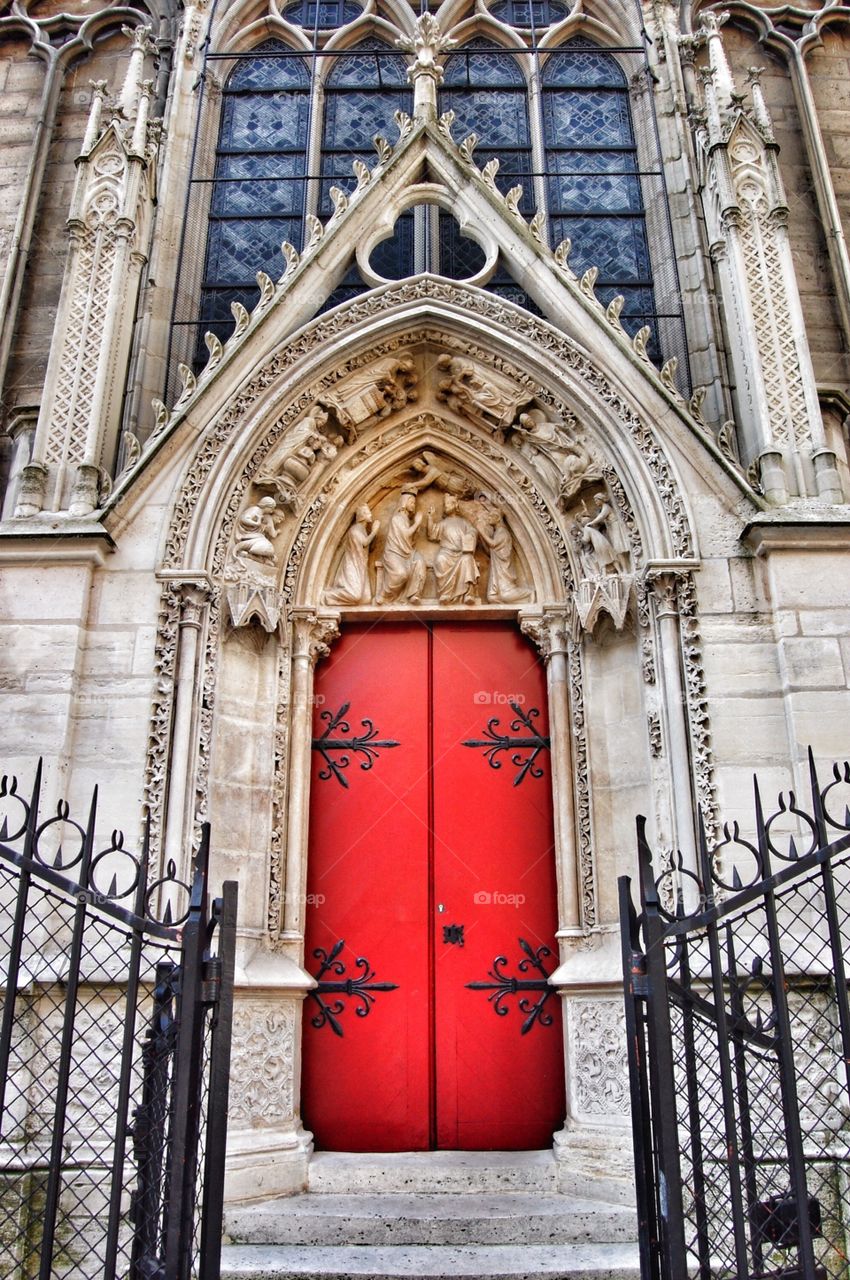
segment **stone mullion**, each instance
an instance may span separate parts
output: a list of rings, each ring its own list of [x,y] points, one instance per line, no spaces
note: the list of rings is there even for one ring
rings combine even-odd
[[[181,575],[177,579],[180,599],[177,639],[167,794],[165,802],[165,826],[163,842],[163,867],[173,860],[180,878],[190,880],[194,787],[193,782],[196,758],[200,709],[197,693],[200,686],[200,661],[204,651],[202,640],[207,621],[209,588],[205,575]]]
[[[696,874],[697,870],[695,807],[693,797],[687,690],[682,655],[682,633],[678,594],[679,571],[659,566],[648,570],[647,584],[651,589],[658,640],[659,668],[663,692],[662,711],[669,753],[669,783],[672,802],[672,846],[681,853],[685,869]],[[686,908],[692,910],[696,904],[686,899]]]
[[[286,818],[285,862],[281,942],[294,943],[300,950],[303,943],[305,894],[308,843],[314,673],[317,660],[328,653],[330,643],[339,635],[339,614],[331,612],[321,613],[305,607],[291,612],[291,642],[292,664],[289,737],[288,802]]]

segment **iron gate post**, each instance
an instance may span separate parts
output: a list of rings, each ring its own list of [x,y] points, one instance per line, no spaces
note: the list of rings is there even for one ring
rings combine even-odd
[[[209,926],[207,914],[210,826],[204,823],[195,866],[188,917],[184,926],[181,949],[177,1039],[176,1044],[165,1224],[164,1276],[169,1280],[190,1280],[195,1219],[195,1199],[201,1107],[200,1081],[202,1058],[204,1021],[207,1016],[202,987]]]
[[[207,1131],[204,1172],[204,1194],[202,1212],[198,1280],[219,1280],[221,1256],[221,1226],[223,1213],[225,1160],[229,1089],[238,886],[235,881],[224,882],[222,899],[218,901],[218,952],[220,971],[216,1007],[213,1024],[207,1116]]]
[[[645,1012],[647,987],[645,958],[640,946],[639,927],[631,892],[631,878],[623,875],[618,881],[624,987],[625,1018],[630,1094],[641,1280],[660,1280],[658,1268],[658,1233],[652,1157],[652,1133],[646,1050],[646,1019]]]
[[[647,990],[646,1001],[652,1123],[658,1180],[659,1249],[662,1280],[682,1280],[688,1271],[679,1147],[674,1064],[663,922],[659,910],[660,903],[654,878],[651,854],[646,840],[645,819],[639,816],[637,826]]]

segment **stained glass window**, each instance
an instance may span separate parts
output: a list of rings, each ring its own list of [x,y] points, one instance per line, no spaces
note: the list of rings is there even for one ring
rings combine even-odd
[[[497,184],[504,191],[521,182],[524,188],[523,211],[534,211],[531,187],[531,143],[525,78],[516,59],[508,53],[494,52],[492,40],[479,38],[469,42],[446,59],[444,84],[440,97],[440,111],[455,111],[454,134],[460,139],[474,131],[479,140],[476,152],[476,163],[482,165],[495,156],[500,162]]]
[[[561,21],[570,14],[570,6],[565,3],[559,3],[555,0],[501,0],[497,0],[489,9],[493,17],[506,23],[522,28],[545,28]]]
[[[289,22],[310,29],[326,30],[335,28],[356,20],[362,12],[360,6],[347,0],[321,0],[317,3],[313,0],[300,0],[283,8],[283,17]]]
[[[543,71],[543,115],[550,225],[553,245],[568,237],[574,244],[569,264],[580,273],[592,266],[598,267],[597,295],[607,303],[617,294],[624,295],[623,325],[633,332],[650,320],[655,309],[644,210],[626,78],[615,58],[590,43],[573,41],[547,59]]]
[[[371,138],[378,132],[393,138],[395,110],[412,112],[412,97],[407,80],[407,65],[404,58],[379,39],[370,38],[360,42],[334,63],[326,85],[322,148],[322,182],[319,213],[324,217],[332,212],[329,190],[334,185],[351,192],[356,182],[352,172],[353,160],[358,159],[372,167],[376,160]],[[400,218],[394,236],[376,247],[370,263],[376,272],[393,280],[413,274],[413,213]],[[334,296],[334,304],[342,299]]]
[[[209,328],[223,338],[229,335],[233,324],[230,303],[236,300],[251,308],[257,298],[255,273],[262,269],[276,279],[283,267],[279,246],[286,239],[300,247],[303,221],[310,78],[304,59],[293,55],[280,41],[267,40],[236,64],[224,87],[221,120],[211,198],[207,251],[201,298],[201,335]]]

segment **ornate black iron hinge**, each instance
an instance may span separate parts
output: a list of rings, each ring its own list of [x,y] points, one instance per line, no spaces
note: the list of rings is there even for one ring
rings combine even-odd
[[[526,713],[515,701],[508,704],[516,717],[509,726],[510,733],[498,731],[500,722],[498,716],[489,720],[483,732],[484,738],[464,741],[461,745],[472,748],[482,748],[491,768],[500,769],[503,762],[496,757],[503,751],[511,751],[511,762],[518,771],[512,785],[518,786],[530,772],[531,777],[543,777],[543,769],[535,763],[541,751],[550,748],[550,737],[542,735],[537,731],[534,721],[540,714],[539,709],[531,708]],[[523,729],[528,735],[523,737]]]
[[[351,728],[345,717],[351,704],[347,701],[336,712],[326,711],[321,712],[321,719],[326,722],[326,728],[320,736],[312,739],[312,749],[319,751],[327,766],[319,772],[319,780],[330,780],[333,776],[346,789],[349,785],[343,771],[349,767],[352,753],[363,756],[360,766],[362,770],[370,770],[379,754],[378,748],[395,748],[402,744],[395,740],[377,738],[378,732],[370,719],[360,720],[364,733],[358,736],[351,736]],[[343,736],[331,737],[332,733],[338,729]]]
[[[524,939],[518,938],[519,945],[527,958],[518,963],[519,973],[527,973],[531,967],[541,974],[540,978],[526,979],[509,976],[501,970],[509,962],[505,956],[497,956],[489,973],[490,982],[479,981],[466,984],[468,989],[492,991],[488,999],[492,1004],[497,1015],[506,1017],[510,1008],[504,1003],[508,996],[529,992],[540,992],[539,998],[533,1004],[530,998],[522,995],[518,1003],[520,1011],[527,1016],[521,1028],[521,1035],[526,1035],[536,1021],[542,1026],[552,1025],[552,1015],[544,1012],[544,1006],[554,991],[548,981],[549,976],[541,961],[552,954],[549,948],[542,946],[536,950]]]
[[[345,1034],[337,1018],[346,1010],[345,1000],[337,999],[329,1003],[323,998],[327,995],[343,995],[356,998],[359,1002],[355,1008],[355,1014],[360,1017],[367,1017],[375,998],[373,992],[398,990],[398,984],[370,982],[375,975],[367,959],[359,956],[355,961],[356,968],[362,971],[356,977],[342,978],[345,971],[345,964],[337,958],[345,944],[344,939],[339,939],[328,953],[320,947],[313,951],[314,958],[320,961],[320,968],[314,976],[318,985],[307,994],[316,1001],[320,1011],[311,1020],[313,1026],[319,1029],[328,1024],[335,1034],[341,1037]],[[329,972],[337,975],[338,980],[324,981],[324,975]]]

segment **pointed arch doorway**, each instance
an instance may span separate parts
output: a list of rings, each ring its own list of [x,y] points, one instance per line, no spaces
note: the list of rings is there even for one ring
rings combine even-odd
[[[559,999],[546,979],[557,965],[557,898],[545,674],[532,647],[511,621],[410,620],[348,626],[316,674],[306,919],[306,966],[319,982],[305,1002],[301,1112],[320,1149],[350,1151],[515,1150],[547,1148],[565,1116],[564,1055]]]

